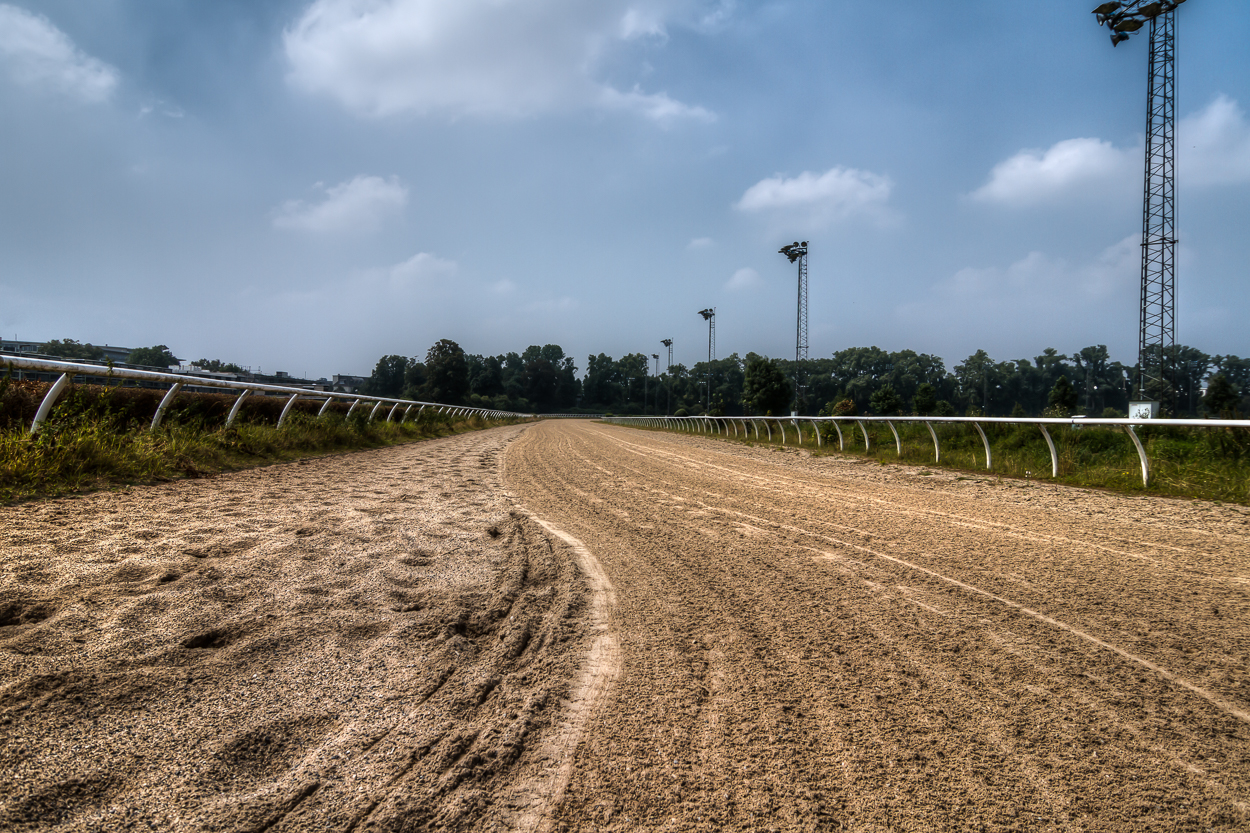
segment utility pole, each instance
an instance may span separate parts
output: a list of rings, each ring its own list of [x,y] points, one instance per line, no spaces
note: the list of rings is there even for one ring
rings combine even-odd
[[[657,378],[657,391],[655,403],[656,410],[658,415],[658,405],[659,383],[658,364],[659,354],[650,354],[655,361],[655,374]]]
[[[802,404],[801,385],[803,373],[808,357],[808,268],[807,263],[808,241],[797,242],[781,247],[779,253],[786,255],[790,262],[798,264],[798,289],[796,339],[796,355],[794,375],[795,400],[793,414],[797,416]]]
[[[1159,392],[1163,392],[1165,362],[1175,346],[1175,245],[1175,105],[1176,9],[1184,0],[1129,0],[1125,2],[1105,2],[1093,10],[1099,24],[1110,27],[1113,47],[1148,24],[1150,49],[1148,77],[1139,334],[1139,371],[1137,394],[1140,399],[1148,399],[1148,380],[1160,381]]]
[[[710,410],[710,379],[712,370],[711,364],[715,356],[715,317],[716,311],[714,307],[704,309],[699,312],[708,323],[709,327],[708,367],[706,375],[706,387],[705,410]]]

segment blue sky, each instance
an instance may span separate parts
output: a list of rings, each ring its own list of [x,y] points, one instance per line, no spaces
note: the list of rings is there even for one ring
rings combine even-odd
[[[706,356],[706,327],[697,310],[717,306],[718,354],[794,355],[795,273],[777,248],[793,240],[810,240],[811,356],[862,345],[937,353],[951,366],[980,347],[1002,360],[1107,343],[1115,359],[1132,362],[1136,341],[1147,38],[1113,47],[1084,2],[754,2],[722,0],[175,0],[16,0],[0,9],[0,330],[6,337],[61,338],[135,346],[168,343],[181,358],[215,358],[299,374],[367,373],[381,354],[421,355],[439,337],[486,354],[557,342],[584,368],[587,353],[663,352],[661,338],[675,339],[675,359],[690,365]],[[1178,339],[1208,352],[1248,355],[1250,159],[1250,2],[1191,0],[1178,11],[1179,224]]]

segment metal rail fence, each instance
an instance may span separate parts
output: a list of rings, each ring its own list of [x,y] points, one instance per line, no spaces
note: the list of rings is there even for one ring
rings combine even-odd
[[[603,421],[619,424],[669,429],[729,436],[730,429],[737,438],[741,424],[741,437],[749,436],[748,426],[753,427],[755,439],[759,439],[761,428],[765,429],[767,441],[771,441],[774,428],[780,431],[782,444],[787,442],[786,424],[792,426],[797,444],[802,445],[804,425],[810,426],[817,445],[823,448],[824,438],[819,425],[830,424],[837,433],[839,450],[846,449],[842,426],[851,422],[859,426],[867,450],[871,448],[866,423],[887,423],[894,437],[898,453],[902,455],[902,442],[895,423],[923,423],[928,430],[934,444],[935,462],[941,462],[941,444],[933,424],[972,424],[984,445],[987,471],[992,468],[992,449],[982,425],[992,424],[1037,425],[1049,449],[1053,478],[1058,476],[1059,462],[1057,449],[1047,426],[1105,426],[1122,428],[1132,440],[1140,461],[1143,486],[1150,486],[1150,463],[1143,445],[1134,428],[1144,426],[1250,429],[1250,420],[1172,419],[1167,420],[1086,418],[918,417],[849,416],[845,417],[780,417],[695,416],[691,417],[605,417]]]
[[[417,416],[427,408],[452,416],[478,416],[489,419],[532,418],[537,415],[419,401],[227,380],[191,375],[108,367],[92,364],[24,358],[0,353],[0,367],[61,374],[46,393],[31,424],[30,433],[37,433],[60,396],[73,379],[130,380],[162,383],[170,386],[159,404],[151,423],[152,430],[159,426],[166,411],[182,389],[212,388],[240,391],[227,417],[227,427],[233,424],[246,397],[252,394],[274,393],[289,396],[278,420],[279,427],[283,424],[291,408],[298,399],[324,400],[317,416],[322,416],[334,400],[352,401],[348,416],[359,406],[372,404],[368,420],[373,419],[384,405],[390,405],[385,421],[390,421],[400,407],[405,406],[399,421],[406,419],[412,408],[418,407]]]

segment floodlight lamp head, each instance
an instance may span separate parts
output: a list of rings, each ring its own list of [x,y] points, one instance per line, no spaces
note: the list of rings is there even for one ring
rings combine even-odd
[[[673,339],[661,339],[661,343],[667,347],[671,347],[673,343]]]
[[[708,308],[703,310],[698,313],[706,320],[710,320],[715,314],[714,308]]]
[[[1119,32],[1113,32],[1110,37],[1113,48],[1121,42],[1128,40],[1130,38],[1127,34]]]
[[[1104,2],[1094,9],[1093,13],[1098,17],[1098,21],[1100,25],[1114,12],[1122,6],[1122,2]]]

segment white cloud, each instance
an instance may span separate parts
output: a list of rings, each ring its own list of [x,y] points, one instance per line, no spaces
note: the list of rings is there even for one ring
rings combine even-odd
[[[1093,138],[1077,138],[1060,141],[1044,152],[1032,149],[1023,150],[993,168],[988,182],[970,195],[973,200],[1018,207],[1056,200],[1092,188],[1124,183],[1130,180],[1134,172],[1140,173],[1142,148],[1126,150],[1115,148],[1111,143]]]
[[[1046,306],[1099,301],[1134,284],[1140,269],[1140,236],[1133,235],[1106,249],[1091,261],[1073,266],[1063,259],[1055,259],[1035,251],[1005,268],[963,268],[939,288],[944,295],[993,303],[998,302],[1036,309],[1038,304]]]
[[[47,18],[8,4],[0,4],[0,70],[23,86],[64,95],[90,103],[102,102],[109,99],[118,83],[118,71],[113,67],[81,51],[70,38]]]
[[[601,60],[612,48],[638,38],[664,38],[666,22],[681,17],[685,6],[698,5],[697,0],[660,1],[650,0],[455,0],[315,0],[283,35],[291,85],[308,93],[326,95],[359,115],[382,117],[403,113],[423,115],[521,117],[568,108],[593,107],[626,111],[665,123],[677,119],[710,120],[708,110],[676,101],[664,93],[624,92],[594,79]]]
[[[286,201],[275,213],[273,223],[278,228],[323,233],[358,232],[374,229],[388,216],[400,212],[407,203],[408,191],[394,176],[389,181],[375,176],[358,175],[353,179],[325,190],[325,198],[319,202],[311,203],[301,200]]]
[[[435,279],[443,280],[457,273],[458,265],[453,261],[442,259],[428,253],[422,252],[403,262],[394,265],[384,272],[388,286],[394,290],[407,289]]]
[[[1140,272],[1140,236],[1134,233],[1086,260],[1076,262],[1034,251],[1006,266],[968,267],[931,286],[928,292],[895,306],[895,327],[908,332],[917,341],[948,339],[964,339],[962,348],[970,351],[994,342],[1005,352],[1037,350],[1045,346],[1061,347],[1086,338],[1085,344],[1107,343],[1115,355],[1127,355],[1122,351],[1135,349],[1136,317]]]
[[[1181,120],[1177,128],[1177,177],[1186,184],[1201,185],[1235,184],[1250,181],[1250,125],[1237,102],[1221,94],[1204,109]]]
[[[753,289],[761,285],[762,281],[757,271],[749,267],[744,267],[736,270],[724,287],[729,290],[736,291]]]
[[[659,123],[666,124],[679,119],[689,119],[704,122],[715,121],[716,115],[702,107],[687,105],[672,99],[666,93],[644,94],[636,87],[629,92],[624,93],[609,87],[602,87],[600,99],[605,109],[619,110],[643,116]]]
[[[888,203],[894,185],[889,177],[866,171],[837,166],[821,174],[806,171],[794,178],[786,178],[780,175],[762,180],[746,190],[734,207],[741,211],[754,213],[778,211],[797,214],[806,219],[803,225],[810,228],[854,216],[865,216],[878,220],[891,219]]]
[[[686,248],[689,250],[695,250],[709,248],[714,245],[713,239],[709,237],[701,237],[697,238],[694,238],[688,243]]]
[[[576,311],[579,305],[576,300],[568,296],[534,301],[524,305],[521,309],[528,313],[550,316],[559,316]]]

